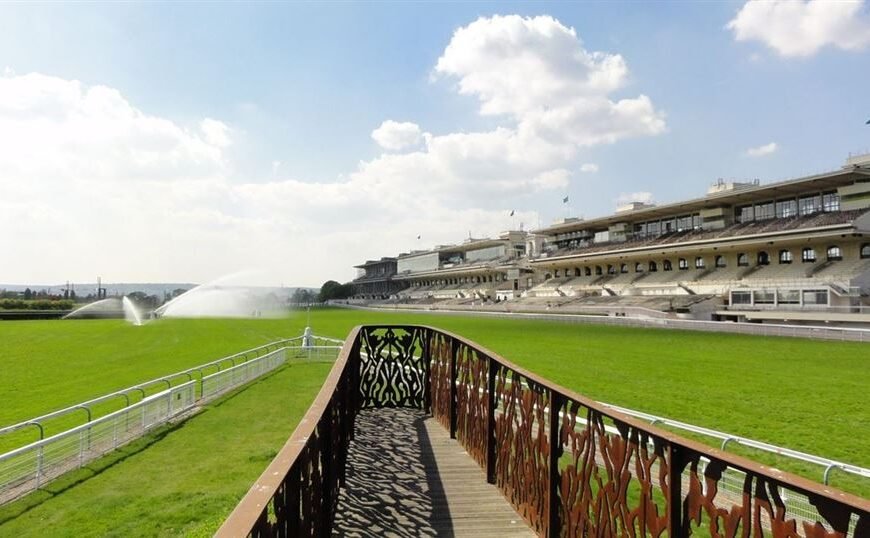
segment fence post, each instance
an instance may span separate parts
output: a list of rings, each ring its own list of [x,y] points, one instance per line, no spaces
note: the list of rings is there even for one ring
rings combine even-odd
[[[37,452],[37,456],[36,481],[36,485],[35,489],[38,489],[40,487],[42,470],[44,455],[44,446],[40,445]]]
[[[684,529],[682,502],[682,472],[686,464],[685,456],[682,449],[669,441],[668,444],[668,452],[669,456],[668,461],[668,480],[669,492],[667,501],[668,513],[668,537],[685,536],[688,529]]]
[[[450,427],[450,439],[456,439],[457,425],[457,357],[459,350],[459,343],[455,338],[451,338],[451,352],[449,378],[450,382],[450,407],[449,411]]]
[[[322,449],[321,464],[323,469],[321,479],[323,483],[321,488],[322,494],[322,500],[320,530],[318,534],[324,538],[329,538],[331,535],[333,499],[337,492],[332,490],[333,486],[333,467],[332,463],[333,455],[332,417],[334,402],[330,401],[325,408],[320,420],[322,421],[319,430],[318,441]]]
[[[549,457],[548,468],[549,472],[548,485],[548,538],[560,538],[559,497],[560,481],[559,460],[562,454],[560,412],[563,398],[559,393],[550,388],[549,431]]]
[[[497,362],[492,357],[488,357],[487,384],[487,406],[486,459],[487,467],[486,471],[488,483],[493,484],[496,482],[496,459],[497,455],[496,446],[496,419],[495,415],[497,410],[496,399]]]
[[[428,329],[423,329],[422,348],[422,361],[425,366],[427,373],[427,378],[424,384],[424,411],[429,414],[432,414],[432,403],[431,388],[432,380],[431,376],[432,366],[432,358],[430,346],[433,335],[432,331]]]

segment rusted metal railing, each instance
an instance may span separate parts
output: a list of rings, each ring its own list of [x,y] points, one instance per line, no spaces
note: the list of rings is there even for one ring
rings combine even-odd
[[[428,410],[474,458],[533,530],[541,536],[687,536],[693,534],[719,536],[830,537],[870,537],[870,503],[866,500],[677,436],[544,380],[464,338],[434,328],[415,326],[361,326],[352,330],[340,356],[315,401],[287,443],[218,532],[218,536],[329,536],[334,518],[357,411],[364,408],[405,407]],[[809,512],[793,509],[794,498],[815,509]]]

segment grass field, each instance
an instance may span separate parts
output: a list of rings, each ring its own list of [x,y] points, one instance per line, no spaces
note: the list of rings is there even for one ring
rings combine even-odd
[[[541,321],[507,320],[404,313],[314,310],[310,320],[316,334],[343,338],[352,326],[361,323],[416,323],[438,326],[470,338],[526,368],[591,398],[870,467],[870,411],[867,407],[870,347],[865,344],[565,324]],[[32,495],[0,509],[0,535],[18,535],[32,528],[51,528],[53,535],[206,535],[211,534],[291,432],[327,374],[328,364],[295,364],[214,405],[182,425],[163,430]],[[306,321],[302,315],[278,320],[164,320],[138,328],[114,321],[41,321],[0,323],[0,403],[1,426],[158,376],[187,368],[276,338],[299,335]],[[819,480],[820,468],[795,465],[766,454],[752,457]],[[866,484],[835,474],[833,484],[868,497],[870,490]]]

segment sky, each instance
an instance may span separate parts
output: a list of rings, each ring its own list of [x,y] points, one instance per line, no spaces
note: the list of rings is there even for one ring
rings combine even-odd
[[[718,178],[769,182],[839,168],[850,153],[870,152],[870,7],[869,3],[790,0],[761,2],[235,3],[0,3],[0,282],[13,284],[79,282],[207,282],[240,270],[259,275],[257,284],[317,286],[330,279],[348,282],[363,261],[520,228],[537,229],[563,217],[601,217],[627,201],[663,203],[701,196]]]

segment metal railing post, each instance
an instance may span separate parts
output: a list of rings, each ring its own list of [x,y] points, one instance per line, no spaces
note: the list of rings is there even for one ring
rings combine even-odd
[[[450,405],[449,409],[450,429],[450,439],[456,439],[457,425],[457,401],[458,397],[457,392],[457,357],[459,350],[459,342],[455,339],[451,338],[451,353],[449,374],[450,390]]]
[[[549,421],[548,496],[548,530],[547,534],[549,538],[557,538],[561,535],[559,511],[559,492],[561,483],[559,465],[559,460],[562,454],[560,410],[562,405],[562,395],[550,388]]]
[[[495,415],[497,409],[496,396],[497,363],[492,357],[488,357],[487,384],[487,414],[486,467],[487,482],[493,485],[496,481],[496,460],[497,456],[496,445],[496,419]]]
[[[686,535],[683,518],[682,495],[682,471],[686,464],[683,452],[681,448],[669,442],[668,447],[668,497],[667,501],[668,519],[668,536],[674,537]]]

